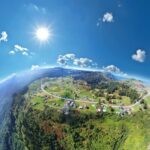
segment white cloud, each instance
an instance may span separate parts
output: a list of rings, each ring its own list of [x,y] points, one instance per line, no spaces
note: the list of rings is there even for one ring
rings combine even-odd
[[[57,63],[60,65],[67,65],[68,58],[67,60],[66,57],[62,55],[59,55],[57,59]]]
[[[58,56],[57,63],[61,65],[67,65],[68,62],[74,60],[76,56],[74,55],[76,54],[68,53],[70,54],[60,55]]]
[[[18,53],[19,53],[25,56],[30,56],[28,55],[32,56],[33,55],[31,51],[31,54],[28,49],[24,47],[17,44],[15,45],[14,46],[14,50],[9,51],[8,55],[9,54],[10,55],[14,55]]]
[[[2,41],[7,42],[8,40],[8,35],[6,31],[2,31],[1,33],[0,42]]]
[[[31,68],[31,70],[37,70],[41,67],[38,65],[32,65]]]
[[[9,55],[15,55],[15,51],[11,50],[13,51],[9,51]]]
[[[39,11],[39,7],[37,5],[33,4],[30,5],[37,11]]]
[[[32,3],[29,4],[24,6],[28,8],[26,9],[37,11],[35,12],[39,12],[45,14],[47,13],[47,12],[46,8],[42,7]]]
[[[29,49],[17,44],[15,46],[14,44],[14,49],[10,51],[9,52],[8,54],[10,55],[21,54],[25,56],[33,56],[34,54],[35,53],[29,52]]]
[[[73,64],[80,67],[87,67],[92,65],[92,60],[88,58],[76,58],[75,60],[74,58]]]
[[[129,75],[125,73],[120,70],[117,66],[113,65],[109,65],[107,66],[102,68],[103,70],[103,71],[117,74],[125,77]]]
[[[29,54],[26,52],[22,52],[22,55],[28,56]]]
[[[75,57],[75,54],[71,54],[73,53],[64,55],[66,59],[71,59],[71,60],[75,59],[76,55]]]
[[[101,24],[102,20],[103,19],[99,18],[96,24],[96,25],[98,28]]]
[[[110,65],[106,67],[103,67],[103,70],[107,72],[120,73],[121,72],[119,68],[114,65]]]
[[[132,59],[136,61],[141,62],[141,63],[145,61],[146,56],[146,52],[144,50],[138,49],[135,54],[132,55]]]
[[[20,51],[21,52],[28,51],[28,49],[17,44],[13,46],[15,47],[14,48],[16,52]]]
[[[72,65],[70,66],[74,65],[80,67],[86,67],[95,66],[95,62],[94,64],[93,61],[91,59],[87,58],[77,58],[76,55],[71,53],[72,54],[59,55],[57,59],[57,63],[60,65],[66,65],[64,66],[68,65]]]
[[[105,22],[109,22],[110,23],[114,21],[113,14],[108,12],[106,12],[103,16],[103,17],[102,21]]]

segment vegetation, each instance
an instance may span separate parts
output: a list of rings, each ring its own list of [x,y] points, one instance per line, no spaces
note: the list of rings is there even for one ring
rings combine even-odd
[[[110,82],[103,82],[98,85],[99,88],[104,90],[109,94],[114,94],[112,93],[117,92],[119,96],[126,96],[130,98],[131,99],[131,103],[132,103],[137,99],[139,98],[139,94],[138,93],[135,89],[131,88],[126,84],[112,81]]]
[[[130,150],[146,150],[149,143],[150,135],[150,116],[150,111],[140,112],[131,116],[127,116],[123,118],[112,113],[106,113],[102,115],[91,113],[85,113],[73,110],[71,112],[69,115],[65,115],[59,111],[57,111],[53,108],[48,107],[44,107],[44,112],[37,109],[32,109],[29,101],[25,101],[25,103],[18,107],[18,99],[20,101],[24,100],[24,96],[20,95],[15,98],[15,102],[13,106],[13,110],[11,116],[12,127],[9,133],[10,140],[12,144],[12,149],[19,150],[29,149],[30,150],[44,150],[63,149],[67,150],[74,149],[93,149],[100,150],[98,149],[110,150],[114,149],[115,150],[123,149]]]
[[[42,80],[43,84],[45,84],[44,88],[48,94],[39,89],[41,81],[37,81],[30,85],[29,88],[22,92],[15,95],[9,120],[9,124],[4,144],[6,149],[15,150],[76,150],[74,149],[83,150],[92,150],[90,149],[99,150],[145,150],[149,147],[150,133],[150,112],[148,108],[147,100],[142,100],[140,106],[142,109],[138,108],[138,111],[134,111],[131,115],[117,115],[117,111],[121,113],[121,108],[106,107],[101,104],[108,104],[119,105],[122,103],[125,105],[130,105],[136,99],[140,97],[137,91],[125,84],[113,81],[106,81],[106,79],[100,80],[96,78],[100,76],[98,74],[89,78],[87,73],[83,81],[82,77],[74,78],[69,77],[59,78],[47,78]],[[71,99],[76,104],[75,107],[65,108],[66,103],[68,102],[63,99],[66,98]],[[65,114],[63,109],[67,109],[69,113]],[[53,96],[55,95],[60,96],[60,98]],[[96,111],[100,108],[100,112]],[[84,80],[88,78],[88,81]]]

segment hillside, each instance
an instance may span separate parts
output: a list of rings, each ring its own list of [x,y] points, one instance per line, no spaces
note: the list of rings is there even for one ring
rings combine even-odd
[[[116,150],[120,149],[133,150],[145,150],[149,147],[150,131],[150,112],[147,105],[147,101],[141,100],[143,96],[127,84],[109,79],[99,73],[81,72],[79,74],[66,76],[67,77],[51,77],[43,78],[32,83],[23,91],[16,94],[14,96],[9,122],[8,132],[5,138],[5,144],[6,149],[25,150],[53,150],[57,149],[59,150],[82,149],[91,149]],[[143,90],[143,95],[146,93]],[[135,102],[136,100],[140,102]]]

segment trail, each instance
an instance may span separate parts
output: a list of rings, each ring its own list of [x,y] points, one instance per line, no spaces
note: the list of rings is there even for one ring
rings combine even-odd
[[[104,104],[103,102],[103,105],[107,107],[118,108],[122,107],[125,108],[129,109],[130,107],[130,109],[136,106],[137,105],[139,105],[144,98],[145,100],[145,98],[150,96],[150,88],[147,88],[147,94],[143,96],[144,95],[141,95],[139,100],[134,100],[137,101],[133,104],[125,106],[118,105],[108,104]],[[72,100],[78,102],[88,103],[93,104],[98,104],[98,102],[96,102],[81,100],[76,99],[76,100],[71,99],[62,97],[48,92],[44,89],[45,85],[42,83],[42,79],[41,81],[41,90],[46,94],[55,98],[56,98],[68,101],[68,100]]]
[[[88,101],[82,100],[75,100],[67,98],[62,97],[48,92],[44,89],[45,85],[44,84],[43,85],[41,80],[41,82],[41,90],[46,94],[55,98],[56,98],[68,101],[68,100],[72,100],[78,102],[82,102],[86,103],[97,104],[97,102]]]

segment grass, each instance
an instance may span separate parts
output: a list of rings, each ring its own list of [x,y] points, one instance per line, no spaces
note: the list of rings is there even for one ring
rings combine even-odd
[[[123,96],[122,99],[122,103],[126,105],[130,105],[131,103],[131,101],[129,97]]]
[[[65,95],[69,95],[68,99],[69,98],[74,98],[77,100],[81,100],[88,101],[88,99],[92,99],[93,101],[98,103],[99,101],[99,99],[105,99],[105,97],[99,97],[95,96],[94,91],[89,86],[84,84],[80,81],[72,81],[74,80],[70,77],[66,77],[62,78],[54,78],[50,79],[46,78],[42,82],[47,84],[46,91],[55,95],[61,96]],[[50,98],[46,101],[45,102],[44,97],[46,95],[44,92],[38,91],[40,85],[40,81],[36,81],[35,83],[31,84],[30,89],[30,91],[36,91],[36,93],[34,92],[32,96],[34,107],[36,109],[43,110],[45,105],[46,106],[61,108],[64,106],[65,102],[57,98]],[[131,101],[129,97],[123,96],[122,95],[121,99],[112,99],[115,106],[116,105],[120,105],[122,104],[126,106],[129,105],[131,105]],[[84,102],[78,102],[80,101],[76,102],[78,106],[88,105],[89,107],[89,109],[84,109],[86,110],[81,109],[80,111],[91,112],[96,112],[96,108],[92,106],[92,104]],[[134,108],[134,112],[139,111],[140,106],[135,106]],[[146,99],[150,104],[150,97]],[[120,112],[120,110],[115,109],[115,112]],[[70,94],[66,94],[70,89]],[[107,111],[109,113],[111,112],[108,108]],[[106,104],[109,104],[108,100],[107,102],[106,100]],[[76,94],[78,96],[75,98]],[[115,92],[114,95],[116,94]],[[40,98],[37,97],[39,96]]]
[[[35,97],[31,100],[31,104],[32,104],[34,109],[43,110],[44,108],[44,104],[43,100],[44,102],[43,98],[38,96],[39,97]]]
[[[55,98],[54,99],[49,101],[49,99],[46,103],[46,105],[50,106],[54,104],[54,102],[57,106],[62,107],[63,107],[64,103],[64,102],[65,101]]]
[[[126,121],[126,123],[129,129],[129,133],[127,138],[124,144],[123,148],[126,150],[131,150],[129,149],[136,150],[147,150],[147,148],[150,143],[150,116],[149,118],[150,112],[148,111],[144,112],[138,112],[140,113],[136,114],[136,117],[132,118],[135,120],[132,120]]]
[[[47,130],[51,129],[52,131],[57,133],[57,136],[64,135],[63,139],[56,139],[64,146],[66,150],[69,149],[93,149],[97,150],[101,149],[106,150],[146,150],[150,142],[150,114],[149,110],[139,111],[140,106],[136,105],[134,108],[134,114],[128,115],[121,117],[115,113],[120,111],[120,109],[116,109],[112,113],[110,108],[107,108],[107,112],[100,116],[96,115],[96,107],[93,107],[92,104],[84,102],[76,102],[77,106],[83,106],[86,104],[90,109],[81,109],[77,108],[78,111],[72,111],[74,114],[71,113],[67,116],[60,114],[57,110],[63,107],[65,101],[55,98],[50,98],[44,101],[45,95],[43,94],[35,94],[31,100],[32,108],[34,109],[33,112],[27,111],[30,115],[29,115],[33,120],[37,120],[37,125],[41,124],[45,122],[42,127]],[[77,88],[76,86],[73,87],[72,83],[67,83],[71,80],[67,79],[67,82],[63,81],[63,85],[61,88],[61,84],[60,80],[55,82],[58,83],[48,87],[48,90],[57,92],[60,94],[59,92],[64,92],[64,88],[69,84],[69,85],[73,90]],[[91,91],[80,87],[79,92],[80,90],[80,97],[91,95]],[[123,97],[121,101],[123,101],[126,105],[130,105],[130,99],[127,97]],[[45,133],[41,139],[45,146],[45,141],[46,134],[49,140],[50,135]],[[41,133],[33,126],[36,124],[31,124],[30,128],[31,127],[37,131],[33,133],[37,140],[38,136],[36,138],[36,133]],[[145,100],[150,101],[150,96]],[[45,105],[50,106],[45,109]],[[65,132],[64,130],[64,126],[61,124],[65,125]],[[42,116],[40,119],[38,116]],[[40,120],[42,118],[44,120]],[[61,120],[59,123],[59,119]]]
[[[131,101],[129,97],[123,96],[122,95],[122,99],[113,99],[113,101],[117,104],[124,104],[126,106],[131,104]]]
[[[138,150],[140,147],[140,150],[146,150],[146,146],[144,146],[145,144],[144,139],[145,141],[144,136],[141,130],[138,126],[139,125],[133,125],[131,126],[130,124],[130,131],[129,131],[130,133],[127,138],[124,144],[123,148],[126,150],[132,150],[130,149],[134,150]]]
[[[150,105],[150,96],[145,99],[148,105]]]

